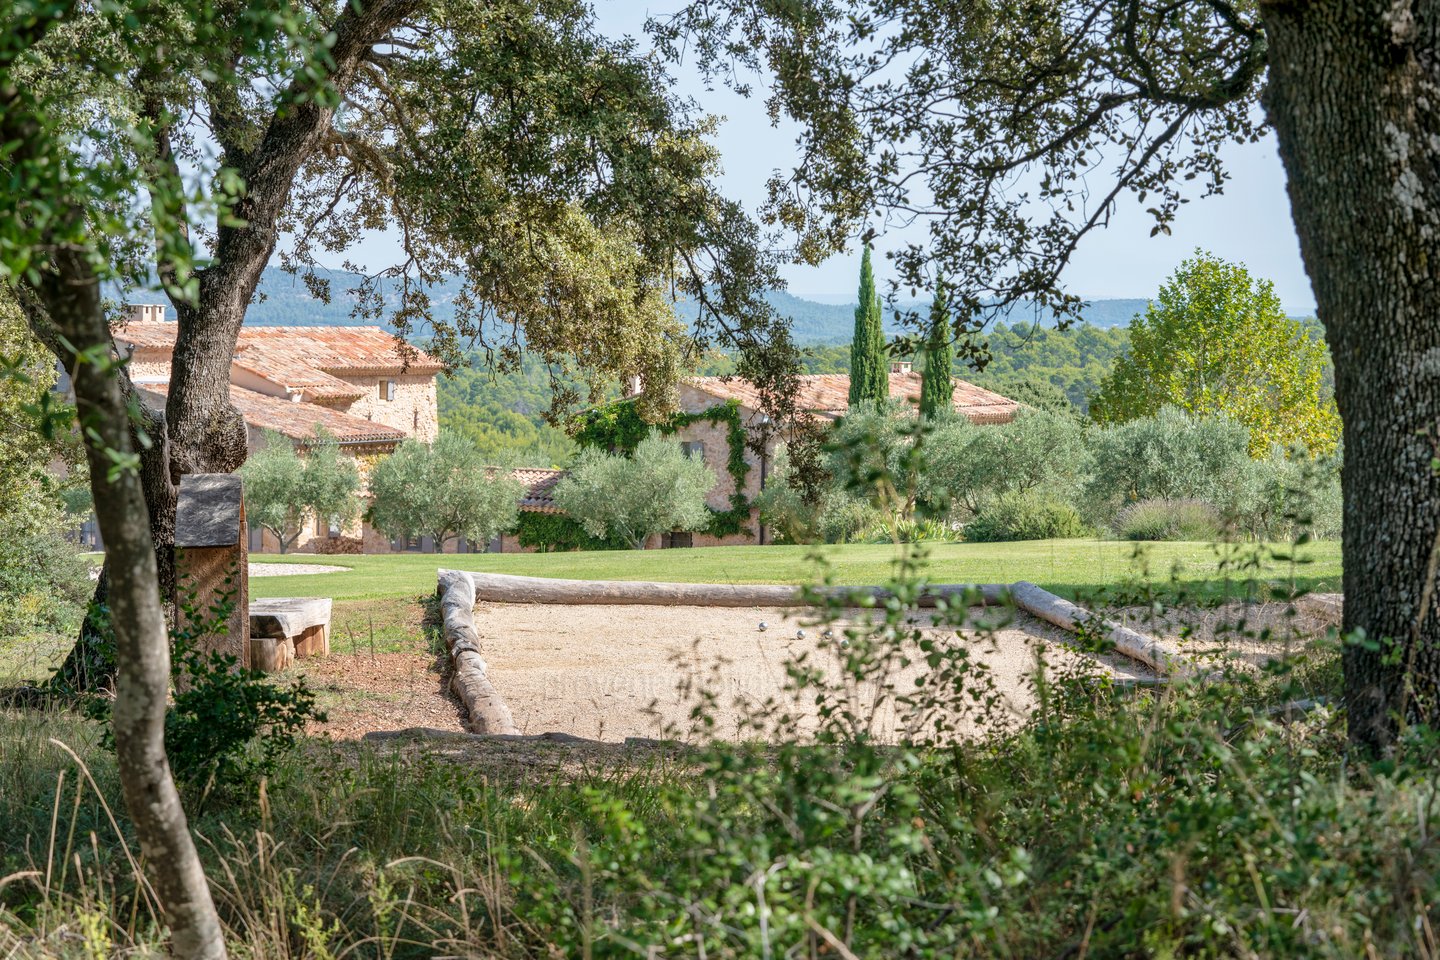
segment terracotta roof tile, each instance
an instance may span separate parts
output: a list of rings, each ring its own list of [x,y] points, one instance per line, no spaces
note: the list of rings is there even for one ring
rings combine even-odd
[[[850,377],[845,374],[800,375],[797,404],[799,410],[832,418],[843,415],[848,408]],[[1020,405],[1016,401],[956,377],[954,381],[954,409],[976,423],[1006,423],[1014,419]],[[742,378],[696,377],[686,382],[721,399],[733,399],[745,406],[758,409],[761,401],[759,392],[751,382]],[[918,403],[923,379],[921,374],[911,372],[890,374],[890,396],[894,399]]]
[[[318,428],[322,428],[343,443],[395,444],[408,436],[402,430],[316,404],[273,397],[232,385],[230,389],[230,400],[247,424],[262,429],[273,430],[300,442],[314,441]],[[137,387],[162,399],[168,391],[168,384],[144,384]]]
[[[511,473],[526,488],[519,505],[522,511],[545,513],[561,513],[560,509],[553,502],[553,491],[556,484],[568,473],[564,470],[533,468],[516,468]]]
[[[393,336],[378,327],[315,327],[242,327],[237,340],[235,364],[284,387],[303,388],[306,399],[339,399],[360,397],[366,391],[342,380],[334,374],[391,373],[435,374],[444,367],[431,356],[413,347],[403,351]],[[115,330],[115,340],[145,351],[173,349],[177,324],[165,322],[128,322]]]

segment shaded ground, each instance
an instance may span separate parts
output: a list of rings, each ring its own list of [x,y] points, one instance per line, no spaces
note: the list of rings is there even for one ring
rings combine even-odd
[[[448,695],[433,656],[417,653],[358,654],[336,653],[329,657],[299,661],[280,679],[303,677],[319,695],[319,701],[329,720],[311,731],[337,739],[353,739],[371,731],[423,727],[462,731],[460,704]]]

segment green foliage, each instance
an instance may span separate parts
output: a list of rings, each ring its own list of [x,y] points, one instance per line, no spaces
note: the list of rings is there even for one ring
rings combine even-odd
[[[244,480],[247,518],[275,534],[282,554],[301,536],[308,521],[315,519],[347,525],[359,514],[359,470],[353,459],[343,455],[334,439],[323,433],[300,454],[288,437],[267,431],[262,448],[254,453],[238,471]]]
[[[556,485],[553,495],[554,503],[581,524],[592,537],[622,540],[635,549],[642,549],[648,536],[673,530],[704,531],[712,518],[704,499],[715,483],[714,473],[700,460],[687,457],[676,444],[655,431],[639,443],[631,456],[608,453],[593,447],[585,449],[568,475]]]
[[[1032,323],[998,324],[990,330],[986,345],[991,358],[983,370],[975,370],[964,357],[955,359],[952,375],[1033,405],[1032,397],[1044,390],[1050,404],[1057,390],[1079,411],[1088,411],[1089,397],[1094,394],[1129,340],[1126,327],[1103,328],[1081,323],[1062,331]],[[801,357],[805,373],[849,373],[850,367],[849,346],[811,346]],[[717,369],[709,372],[723,373],[727,370]]]
[[[515,526],[523,487],[507,469],[489,466],[471,440],[445,432],[431,445],[413,439],[404,441],[393,454],[379,461],[370,473],[369,484],[372,502],[367,515],[372,525],[391,538],[431,536],[440,550],[447,541],[463,535],[469,543],[483,544]]]
[[[180,598],[182,616],[170,632],[172,672],[178,681],[166,712],[164,740],[167,758],[180,784],[190,789],[201,802],[213,794],[236,796],[251,795],[262,779],[273,776],[281,763],[295,751],[307,726],[327,719],[303,677],[284,685],[258,671],[241,669],[235,657],[202,649],[205,644],[226,633],[228,619],[233,609],[235,576],[232,570],[216,603],[203,609],[194,590],[182,588]],[[85,715],[103,726],[102,743],[108,749],[114,748],[110,698],[93,696],[84,702]]]
[[[1215,542],[1224,537],[1226,525],[1218,510],[1209,503],[1199,500],[1176,500],[1157,499],[1138,502],[1123,509],[1114,521],[1117,535],[1124,539],[1139,541],[1164,541],[1171,540]]]
[[[1069,539],[1090,536],[1092,532],[1071,504],[1039,491],[1028,490],[1005,492],[985,502],[976,513],[964,526],[964,539],[973,542],[999,542],[1054,539]]]
[[[630,455],[653,431],[668,436],[696,423],[705,422],[717,426],[724,424],[727,429],[727,471],[734,482],[734,491],[730,496],[730,509],[721,511],[709,506],[712,515],[706,529],[714,536],[721,537],[747,532],[753,506],[744,491],[750,467],[745,455],[749,435],[741,420],[739,404],[733,400],[696,412],[676,411],[653,423],[647,421],[634,400],[622,400],[588,410],[572,420],[570,432],[574,441],[583,447]]]
[[[949,414],[952,408],[953,388],[952,372],[954,357],[950,339],[951,326],[945,287],[940,283],[936,289],[929,320],[930,325],[924,352],[924,363],[919,411],[922,417],[933,418]]]
[[[863,253],[853,338],[850,345],[850,376],[849,405],[853,407],[867,401],[880,404],[889,402],[889,367],[883,328],[883,311],[874,280],[870,247],[867,243]]]
[[[1069,498],[1090,464],[1083,431],[1075,419],[1038,411],[1023,411],[1009,424],[976,426],[961,416],[942,419],[926,439],[923,496],[938,509],[948,512],[954,505],[971,514],[996,497],[1043,487],[1058,496]]]
[[[1251,455],[1262,458],[1275,446],[1301,446],[1318,455],[1332,452],[1340,436],[1340,420],[1326,383],[1329,361],[1324,341],[1310,335],[1301,323],[1286,317],[1269,281],[1253,280],[1246,269],[1197,250],[1195,257],[1184,262],[1161,288],[1157,301],[1131,324],[1129,351],[1119,360],[1092,401],[1092,415],[1101,423],[1118,423],[1156,414],[1163,406],[1174,406],[1197,415],[1229,417],[1249,428]]]
[[[0,637],[12,637],[40,632],[61,635],[71,635],[79,629],[93,585],[89,577],[89,565],[76,549],[53,528],[46,529],[10,529],[0,539]]]
[[[1086,498],[1102,522],[1109,522],[1123,506],[1145,500],[1203,500],[1230,514],[1244,509],[1243,490],[1236,480],[1249,474],[1249,432],[1243,425],[1222,417],[1199,417],[1168,406],[1154,416],[1100,429],[1094,433],[1090,445],[1094,466],[1085,488]]]
[[[526,355],[516,368],[506,373],[490,369],[483,354],[471,352],[464,365],[437,380],[437,396],[441,430],[470,439],[487,462],[550,468],[557,468],[569,463],[577,451],[574,442],[561,430],[546,421],[553,395],[550,376],[538,358]]]
[[[522,511],[519,515],[515,530],[518,542],[523,547],[533,548],[542,553],[578,550],[606,550],[627,548],[630,544],[611,538],[599,538],[591,536],[579,522],[568,515]]]
[[[175,644],[175,665],[186,674],[187,682],[176,691],[165,721],[166,753],[179,781],[202,793],[220,790],[243,793],[256,787],[262,778],[273,776],[286,754],[293,751],[310,723],[323,723],[327,716],[317,708],[316,697],[303,678],[282,686],[257,671],[240,670],[236,658],[213,653],[205,656],[183,643]]]

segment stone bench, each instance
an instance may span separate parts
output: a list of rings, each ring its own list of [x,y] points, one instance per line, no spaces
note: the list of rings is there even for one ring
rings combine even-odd
[[[270,598],[251,600],[249,609],[251,666],[263,673],[272,673],[284,670],[296,659],[327,656],[329,652],[329,628],[333,601],[329,598]]]

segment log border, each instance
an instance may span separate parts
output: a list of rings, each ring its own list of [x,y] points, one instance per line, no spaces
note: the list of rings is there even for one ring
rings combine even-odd
[[[474,583],[462,572],[442,570],[437,573],[444,637],[452,668],[450,687],[466,708],[470,731],[477,734],[520,735],[508,706],[488,677],[488,666],[480,654],[478,633],[475,626],[474,611],[476,601]]]
[[[806,592],[789,586],[582,580],[546,578],[441,569],[437,573],[445,639],[452,666],[451,687],[467,709],[469,726],[475,734],[520,736],[509,709],[488,676],[486,663],[481,656],[473,609],[477,601],[558,604],[754,607],[806,606]],[[1197,664],[1174,649],[1128,627],[1109,621],[1026,580],[1010,584],[949,584],[928,586],[917,602],[922,607],[934,607],[939,600],[976,600],[988,605],[1011,605],[1037,618],[1075,634],[1100,634],[1121,654],[1152,670],[1164,680],[1198,676]],[[808,593],[853,602],[882,602],[893,595],[880,587],[831,587]],[[556,739],[568,736],[541,734]]]

